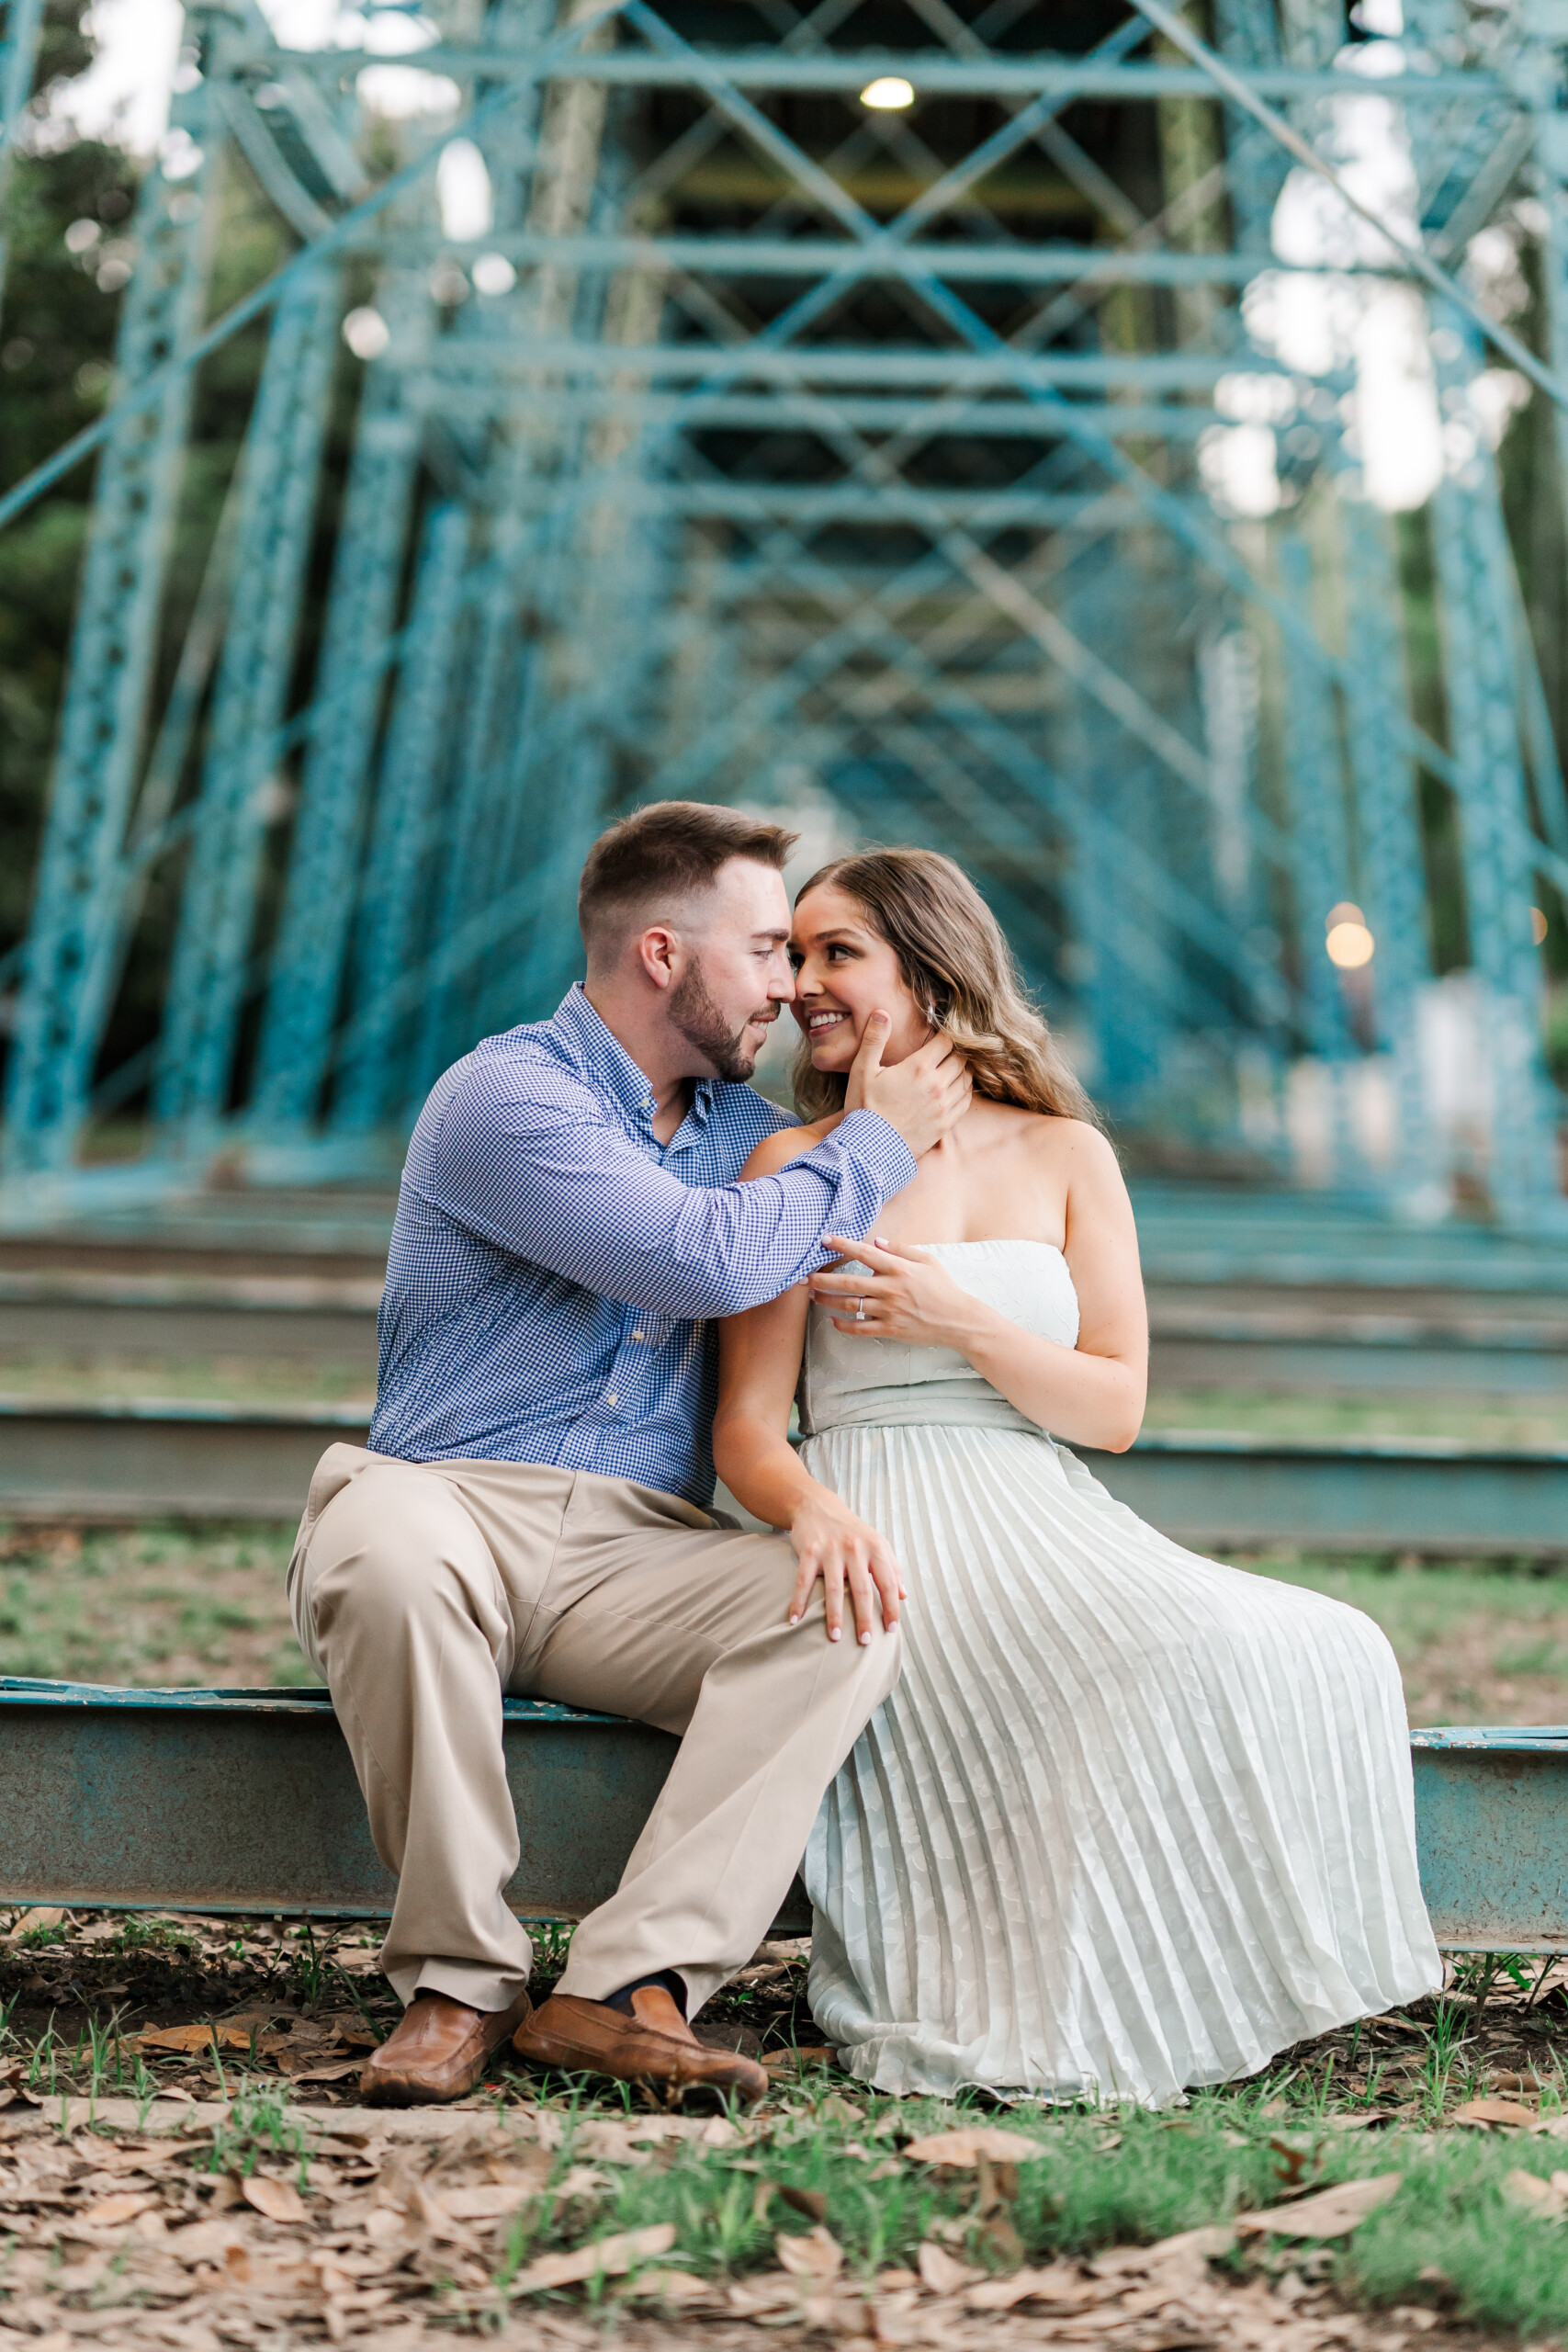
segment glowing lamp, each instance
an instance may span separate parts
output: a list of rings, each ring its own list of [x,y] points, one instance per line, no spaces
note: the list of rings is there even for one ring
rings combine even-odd
[[[1371,931],[1362,921],[1343,920],[1331,925],[1326,933],[1325,946],[1330,960],[1340,969],[1358,969],[1368,964],[1373,956],[1375,942]]]
[[[913,85],[901,76],[888,75],[874,79],[860,92],[860,103],[873,110],[899,110],[911,106],[915,96]]]

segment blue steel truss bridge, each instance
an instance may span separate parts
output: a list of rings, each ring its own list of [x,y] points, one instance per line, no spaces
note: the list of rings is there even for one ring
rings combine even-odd
[[[481,1035],[548,1011],[576,970],[573,882],[585,845],[612,816],[650,797],[738,800],[793,816],[817,846],[915,840],[955,855],[981,886],[1116,1125],[1200,1168],[1213,1154],[1434,1214],[1467,1176],[1504,1224],[1551,1232],[1563,1216],[1540,938],[1568,906],[1568,795],[1504,509],[1495,437],[1500,401],[1562,422],[1568,390],[1568,8],[1562,0],[1362,0],[1352,20],[1327,0],[400,0],[339,19],[332,46],[287,48],[251,0],[190,6],[171,134],[140,189],[112,397],[102,420],[0,502],[4,524],[90,464],[95,495],[28,937],[11,959],[2,1216],[15,1227],[91,1201],[176,1190],[219,1161],[297,1182],[386,1171],[433,1076]],[[176,662],[167,659],[170,551],[203,367],[257,320],[266,328],[249,423]],[[220,315],[211,266],[234,177],[286,226],[290,258]],[[1445,1098],[1433,919],[1440,886],[1466,941],[1472,1086],[1461,1116]],[[163,923],[156,1034],[115,1065],[104,1040],[155,908]],[[6,0],[0,86],[12,138],[28,97],[37,6]],[[1388,493],[1390,366],[1433,453],[1426,481]],[[142,1157],[109,1170],[85,1166],[96,1125],[144,1112]],[[1527,334],[1479,264],[1512,253],[1534,290]],[[426,96],[394,124],[375,113],[389,56]],[[328,422],[350,400],[347,475],[328,477]]]

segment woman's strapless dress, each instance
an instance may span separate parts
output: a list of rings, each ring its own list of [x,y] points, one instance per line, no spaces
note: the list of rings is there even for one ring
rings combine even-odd
[[[812,1836],[805,1872],[816,1911],[809,1992],[815,2017],[853,2073],[886,2092],[950,2095],[962,2085],[1162,2104],[1190,2086],[1248,2075],[1294,2041],[1419,1996],[1442,1980],[1418,1882],[1407,1726],[1397,1665],[1385,1637],[1364,1614],[1321,1596],[1191,1555],[1140,1521],[953,1351],[845,1336],[813,1306],[800,1391],[804,1463],[891,1542],[908,1584],[904,1673],[829,1789]],[[1078,1305],[1063,1253],[1039,1242],[994,1241],[933,1249],[955,1281],[1027,1329],[1075,1346]]]

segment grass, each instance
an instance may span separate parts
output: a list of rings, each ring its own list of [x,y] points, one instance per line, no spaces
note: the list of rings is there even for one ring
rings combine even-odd
[[[1149,1396],[1144,1425],[1146,1430],[1221,1430],[1302,1439],[1373,1437],[1441,1437],[1502,1449],[1568,1446],[1568,1399],[1393,1393],[1386,1395],[1276,1394],[1258,1389],[1156,1389]]]
[[[167,1525],[102,1529],[0,1526],[0,1674],[131,1684],[301,1684],[313,1679],[293,1640],[282,1589],[292,1528]],[[1392,1555],[1350,1556],[1279,1552],[1236,1558],[1258,1573],[1309,1586],[1365,1611],[1386,1631],[1401,1661],[1413,1721],[1568,1721],[1568,1577],[1523,1563],[1460,1562],[1433,1565]]]
[[[1236,1558],[1259,1573],[1313,1589],[1363,1611],[1383,1629],[1399,1658],[1412,1723],[1493,1722],[1541,1723],[1568,1721],[1568,1577],[1555,1565],[1542,1572],[1529,1563],[1466,1562],[1427,1564],[1405,1555],[1331,1555],[1281,1553]]]
[[[1540,1995],[1540,1972],[1473,1962],[1447,1997],[1289,2052],[1263,2077],[1195,2094],[1182,2111],[1054,2109],[885,2099],[828,2069],[802,2061],[727,2146],[684,2140],[630,2154],[591,2128],[647,2119],[648,2105],[630,2091],[506,2069],[489,2086],[470,2140],[389,2162],[419,2165],[436,2196],[481,2156],[487,2115],[553,2150],[536,2195],[500,2229],[486,2266],[457,2263],[431,2284],[423,2307],[462,2325],[505,2303],[518,2272],[540,2256],[663,2223],[674,2235],[664,2263],[714,2286],[778,2273],[777,2241],[825,2228],[840,2251],[846,2279],[881,2290],[933,2243],[984,2275],[1153,2243],[1362,2176],[1400,2174],[1399,2192],[1343,2240],[1307,2247],[1264,2234],[1241,2240],[1210,2272],[1215,2290],[1290,2272],[1352,2310],[1417,2306],[1539,2343],[1568,2331],[1568,2267],[1563,2228],[1521,2209],[1506,2186],[1517,2170],[1549,2180],[1566,2153],[1562,2138],[1466,2130],[1454,2114],[1526,2041],[1540,2082],[1540,2120],[1568,2129],[1568,2006],[1557,1986]],[[228,2063],[229,2115],[191,2140],[188,2173],[158,2173],[172,2214],[193,2211],[188,2187],[268,2171],[312,2197],[362,2189],[378,2157],[305,2120],[288,2087],[237,2052]],[[124,2018],[64,2031],[58,2012],[32,2033],[13,2011],[0,2034],[0,2076],[16,2058],[37,2091],[151,2097],[148,2068],[124,2057]],[[1026,2134],[1039,2153],[967,2171],[932,2165],[905,2153],[915,2138],[972,2121]],[[209,1923],[193,1922],[158,1947],[167,1966],[191,1969],[191,1988],[233,1999]],[[324,2002],[342,1998],[331,1948],[318,1985]],[[1361,2130],[1382,2096],[1398,2102],[1387,2129]],[[610,2291],[603,2277],[568,2293],[592,2306]],[[293,1967],[287,1936],[270,1948],[274,1970]],[[79,1976],[103,1947],[89,1944],[67,1962]],[[376,1984],[370,2007],[391,2014],[385,1987]]]
[[[272,1526],[52,1528],[19,1524],[0,1530],[0,1675],[146,1686],[232,1682],[243,1686],[313,1682],[293,1637],[283,1585],[294,1532]]]

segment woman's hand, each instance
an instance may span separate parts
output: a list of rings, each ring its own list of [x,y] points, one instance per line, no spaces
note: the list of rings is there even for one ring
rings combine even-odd
[[[842,1634],[844,1589],[848,1584],[860,1644],[869,1645],[877,1627],[876,1601],[885,1626],[896,1624],[905,1590],[898,1566],[884,1539],[830,1490],[814,1485],[795,1510],[789,1537],[800,1566],[789,1609],[789,1623],[797,1625],[807,1606],[817,1579],[823,1580],[827,1638],[837,1643]]]
[[[811,1299],[832,1307],[835,1329],[847,1334],[961,1349],[987,1311],[927,1251],[913,1245],[896,1246],[879,1238],[862,1244],[826,1235],[822,1246],[836,1252],[844,1263],[808,1278]]]

